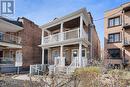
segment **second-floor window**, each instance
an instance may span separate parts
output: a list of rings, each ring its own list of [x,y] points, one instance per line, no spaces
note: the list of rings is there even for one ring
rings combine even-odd
[[[108,42],[120,42],[120,33],[115,33],[113,34],[109,34],[108,37]]]
[[[108,19],[108,27],[111,27],[121,25],[121,23],[120,16],[116,17]]]

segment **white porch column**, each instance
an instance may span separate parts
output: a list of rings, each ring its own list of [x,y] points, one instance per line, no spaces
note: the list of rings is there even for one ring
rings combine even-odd
[[[61,37],[61,41],[63,41],[63,23],[62,21],[60,28]]]
[[[63,56],[63,45],[61,45],[60,48],[60,52],[61,64],[63,66],[65,66],[65,60]]]
[[[82,64],[82,43],[79,43],[79,65],[81,68]]]
[[[83,30],[83,16],[81,14],[80,19],[80,38],[82,38],[83,34],[82,36],[83,32],[82,34]]]
[[[61,45],[60,48],[60,58],[63,58],[63,45]]]
[[[44,48],[42,46],[42,64],[44,64]]]

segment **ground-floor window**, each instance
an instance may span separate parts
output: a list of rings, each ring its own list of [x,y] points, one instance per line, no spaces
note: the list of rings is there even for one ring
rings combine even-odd
[[[117,59],[121,58],[121,53],[120,49],[116,48],[118,49],[108,49],[108,53],[109,57],[113,59]]]
[[[121,65],[119,64],[109,64],[108,67],[114,69],[120,69],[121,67]]]

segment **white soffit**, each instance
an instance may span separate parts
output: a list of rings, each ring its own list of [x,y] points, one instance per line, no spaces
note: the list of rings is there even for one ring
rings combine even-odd
[[[0,32],[16,32],[23,29],[22,27],[16,25],[5,21],[1,19],[0,20]]]

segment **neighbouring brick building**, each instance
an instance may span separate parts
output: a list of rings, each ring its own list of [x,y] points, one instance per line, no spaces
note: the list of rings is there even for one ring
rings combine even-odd
[[[41,30],[38,25],[31,21],[26,18],[22,17],[23,18],[18,18],[18,21],[2,17],[0,17],[0,72],[12,72],[16,70],[16,66],[21,65],[23,69],[24,68],[29,68],[30,65],[33,64],[41,63],[41,48],[37,46],[40,44],[41,40]]]
[[[128,3],[123,4],[118,7],[111,10],[109,10],[105,12],[104,23],[105,35],[104,40],[105,38],[104,47],[104,56],[105,60],[104,61],[106,65],[110,65],[110,67],[116,68],[120,68],[124,66],[124,67],[129,65],[130,63],[130,2]]]

